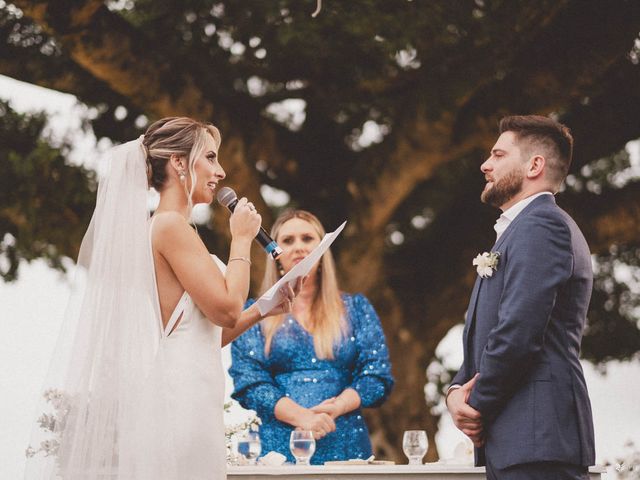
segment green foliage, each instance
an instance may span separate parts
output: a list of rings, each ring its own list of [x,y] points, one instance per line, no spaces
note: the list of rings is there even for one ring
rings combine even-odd
[[[640,248],[612,245],[609,254],[596,256],[596,265],[594,279],[594,285],[589,316],[589,324],[582,343],[584,357],[604,368],[607,361],[613,359],[628,360],[638,356],[640,340]]]
[[[586,164],[576,173],[568,176],[566,183],[568,194],[578,194],[586,190],[592,193],[600,194],[607,190],[618,189],[622,187],[630,181],[638,179],[637,175],[633,177],[630,159],[630,155],[627,149],[623,149],[613,154],[593,161]]]
[[[637,357],[640,350],[640,251],[639,245],[612,244],[607,252],[594,256],[594,284],[590,307],[588,328],[585,332],[582,345],[582,356],[604,369],[606,368],[606,362],[613,359],[628,360]],[[589,162],[567,178],[565,191],[562,195],[577,198],[586,192],[598,195],[621,188],[630,183],[638,181],[638,175],[632,167],[629,150],[624,148],[619,151],[607,156]]]
[[[391,158],[401,162],[404,154],[437,165],[430,176],[411,187],[386,223],[385,278],[401,304],[412,334],[417,337],[448,312],[432,309],[445,285],[459,285],[469,270],[472,257],[492,244],[494,211],[477,201],[483,182],[479,170],[498,117],[505,113],[555,113],[575,132],[577,153],[569,188],[559,199],[618,188],[630,161],[620,147],[640,135],[637,50],[638,2],[619,2],[612,6],[599,1],[451,0],[326,0],[319,16],[311,19],[316,0],[166,0],[124,0],[106,2],[117,19],[113,24],[133,54],[128,61],[141,59],[159,67],[150,74],[162,78],[160,94],[182,95],[185,74],[213,107],[214,121],[246,140],[246,159],[260,182],[289,192],[292,204],[315,211],[327,225],[336,225],[347,217],[357,225],[367,225],[360,209],[368,208],[365,192],[377,184],[379,197],[387,194],[383,187],[404,167],[387,168]],[[12,187],[2,189],[0,221],[3,254],[12,261],[5,279],[14,278],[16,261],[44,256],[59,265],[59,255],[73,255],[92,206],[93,176],[64,164],[61,150],[51,149],[39,140],[44,120],[36,116],[21,119],[23,126],[6,127],[8,143],[1,144],[3,181]],[[0,65],[12,76],[73,93],[94,110],[87,122],[98,136],[120,141],[137,136],[154,113],[131,92],[132,84],[118,85],[104,58],[92,58],[88,47],[82,56],[99,65],[95,72],[68,53],[63,34],[72,34],[68,20],[80,2],[40,2],[51,28],[46,31],[18,10],[0,1],[0,35],[6,49],[0,52]],[[614,357],[629,358],[639,347],[633,291],[621,285],[609,288],[615,266],[632,258],[598,256],[599,265],[584,352],[586,357],[598,362]],[[304,101],[304,119],[296,128],[274,117],[271,108],[287,98]],[[367,120],[381,126],[382,135],[368,146],[357,141]],[[279,152],[271,152],[259,142],[266,117]],[[87,30],[82,38],[82,47],[101,43]],[[209,245],[221,241],[212,231],[202,230]],[[3,126],[21,117],[10,112],[2,118]],[[446,157],[457,147],[460,153],[440,164],[432,159]],[[25,134],[23,145],[14,145],[18,132]],[[40,171],[60,179],[44,181]],[[618,247],[633,253],[638,244]],[[462,315],[447,317],[452,324]],[[468,290],[460,288],[461,302]]]
[[[0,72],[11,77],[74,95],[91,109],[85,126],[115,142],[136,138],[155,117],[184,114],[201,117],[221,127],[223,138],[221,161],[230,175],[251,198],[258,197],[259,184],[286,191],[292,205],[314,211],[329,229],[348,219],[350,224],[333,250],[347,287],[368,293],[386,325],[392,362],[403,367],[396,392],[377,415],[386,450],[400,444],[399,432],[443,411],[440,393],[452,375],[437,357],[428,369],[427,412],[424,395],[408,380],[419,378],[443,335],[462,318],[474,276],[471,261],[478,253],[489,249],[495,238],[491,227],[499,212],[478,202],[484,179],[478,168],[496,137],[498,118],[509,113],[554,115],[570,127],[577,142],[569,188],[557,197],[579,221],[592,245],[597,245],[596,281],[582,355],[599,364],[613,358],[634,359],[640,347],[638,322],[638,244],[633,217],[635,187],[610,194],[629,182],[629,157],[621,150],[627,141],[640,137],[639,2],[588,0],[324,0],[319,17],[311,18],[317,0],[110,0],[104,3],[73,0],[13,0],[18,7],[0,0]],[[5,280],[15,279],[19,261],[42,257],[59,269],[64,256],[74,257],[93,206],[94,175],[64,162],[66,148],[52,148],[42,136],[43,115],[18,115],[5,104],[0,106],[0,272]],[[221,217],[213,216],[214,221],[198,231],[213,252],[225,248]],[[296,122],[281,108],[284,101],[298,102]],[[625,244],[606,251],[611,242],[622,243],[611,232],[626,234]],[[378,133],[365,140],[363,132],[378,128]]]
[[[75,257],[81,238],[88,223],[94,204],[95,179],[92,173],[80,167],[69,165],[65,162],[64,148],[52,148],[42,136],[46,120],[45,114],[19,114],[12,110],[7,102],[0,101],[0,257],[3,261],[0,270],[0,274],[5,281],[16,280],[20,260],[46,259],[51,266],[63,270],[62,258],[66,256]]]

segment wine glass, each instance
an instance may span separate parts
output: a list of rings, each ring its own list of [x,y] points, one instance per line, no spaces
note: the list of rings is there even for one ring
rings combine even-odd
[[[409,465],[422,465],[422,460],[428,449],[428,439],[425,430],[410,430],[404,432],[403,439],[403,450],[409,461]]]
[[[245,458],[250,465],[254,465],[261,452],[261,441],[258,432],[250,431],[245,433],[239,438],[237,446],[238,452],[241,456]]]
[[[300,430],[295,430],[291,432],[290,439],[290,450],[296,461],[296,465],[310,465],[310,459],[314,454],[316,447],[316,443],[312,431]]]

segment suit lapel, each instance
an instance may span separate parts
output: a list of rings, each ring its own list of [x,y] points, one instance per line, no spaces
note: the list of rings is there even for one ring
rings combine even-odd
[[[471,326],[475,317],[475,310],[478,296],[481,284],[483,279],[479,276],[477,276],[472,293],[468,309],[467,316],[467,325]]]
[[[476,317],[475,313],[479,295],[483,281],[482,277],[478,276],[473,288],[467,313],[467,317],[463,334],[465,353],[467,359],[472,359],[469,340],[469,334],[472,330]],[[521,211],[519,215],[509,224],[507,228],[493,246],[490,252],[499,252],[501,247],[514,229],[519,221],[538,206],[543,205],[547,203],[551,203],[555,204],[555,198],[551,195],[542,195],[535,199]],[[475,366],[469,365],[472,370]],[[468,372],[472,374],[475,372]]]
[[[491,250],[493,252],[499,251],[499,249],[515,228],[519,221],[532,211],[539,206],[550,203],[555,205],[555,197],[552,195],[548,195],[544,194],[536,198],[520,212],[514,220],[508,225],[506,229],[494,245]]]
[[[475,312],[478,296],[482,282],[482,278],[478,276],[474,285],[467,313],[467,317],[463,334],[464,358],[469,359],[466,363],[467,367],[467,374],[470,378],[475,372],[476,367],[472,364],[474,356],[472,355],[471,346],[469,339],[469,333],[473,331],[472,329],[475,321]]]

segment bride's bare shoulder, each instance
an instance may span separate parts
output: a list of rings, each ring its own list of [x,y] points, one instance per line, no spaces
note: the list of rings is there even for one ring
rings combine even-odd
[[[194,231],[192,226],[188,222],[183,215],[173,211],[168,211],[164,212],[158,212],[153,215],[153,229],[152,236],[154,245],[158,246],[166,242],[173,243],[177,241],[184,242],[184,241],[191,242],[197,239],[197,235]]]
[[[154,226],[154,231],[160,228],[183,227],[188,227],[190,226],[185,217],[179,213],[175,211],[164,211],[160,212],[154,212],[152,219]]]

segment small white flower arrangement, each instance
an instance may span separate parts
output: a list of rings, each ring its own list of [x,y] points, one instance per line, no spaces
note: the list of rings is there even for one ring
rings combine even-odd
[[[48,413],[44,412],[37,421],[42,429],[53,437],[41,441],[38,449],[29,445],[25,452],[26,457],[30,458],[34,456],[38,453],[43,453],[44,456],[56,455],[60,445],[60,436],[63,429],[70,410],[70,403],[68,395],[57,389],[48,389],[42,394],[47,403],[51,404],[54,413]]]
[[[472,263],[476,268],[478,275],[482,278],[488,278],[492,276],[494,271],[496,271],[499,262],[500,252],[483,252],[475,257]]]
[[[52,405],[53,413],[44,412],[37,421],[40,426],[50,437],[40,442],[38,449],[29,445],[25,451],[26,458],[31,458],[41,452],[45,457],[57,455],[60,445],[60,437],[70,410],[70,397],[60,390],[56,389],[49,389],[44,392],[43,396],[48,404]],[[250,431],[257,431],[262,422],[258,416],[254,415],[240,423],[227,425],[225,427],[225,439],[228,463],[235,463],[238,461],[232,447],[235,436],[241,432]],[[232,402],[228,402],[224,406],[225,413],[229,413],[233,404]]]
[[[255,415],[253,415],[243,422],[234,424],[225,425],[225,438],[227,458],[227,463],[230,465],[236,465],[240,463],[240,461],[233,447],[235,437],[240,433],[248,431],[258,431],[259,427],[262,423],[260,418]],[[224,404],[224,409],[225,413],[230,413],[232,407],[234,402],[228,402]]]

